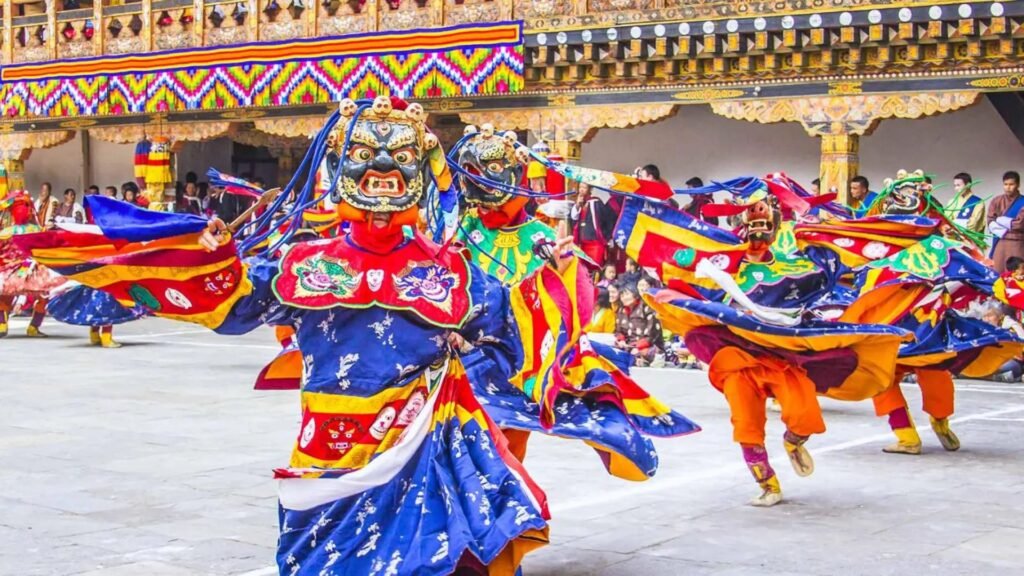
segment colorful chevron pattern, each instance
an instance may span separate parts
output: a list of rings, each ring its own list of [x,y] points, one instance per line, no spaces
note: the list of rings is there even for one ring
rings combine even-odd
[[[523,59],[520,23],[504,23],[406,33],[372,44],[377,49],[387,49],[391,52],[367,54],[368,48],[352,43],[350,53],[323,55],[338,39],[273,44],[260,52],[260,61],[239,62],[237,50],[215,49],[157,53],[139,59],[107,58],[33,64],[37,68],[5,67],[0,73],[0,103],[5,118],[34,117],[62,117],[286,106],[336,102],[342,99],[390,95],[416,99],[514,93],[523,87]],[[36,75],[56,65],[62,65],[60,75],[41,78]],[[212,64],[211,52],[219,51],[224,55],[220,63]],[[435,40],[424,45],[416,36],[429,35]],[[94,75],[74,76],[87,68]],[[155,69],[163,56],[164,69]],[[407,46],[417,46],[416,52],[407,51]],[[435,37],[444,31],[443,43]]]

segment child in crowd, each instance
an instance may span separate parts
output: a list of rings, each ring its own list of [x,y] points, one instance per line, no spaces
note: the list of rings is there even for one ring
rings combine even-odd
[[[606,264],[604,267],[601,279],[597,283],[598,288],[606,288],[617,280],[617,271],[614,264]]]

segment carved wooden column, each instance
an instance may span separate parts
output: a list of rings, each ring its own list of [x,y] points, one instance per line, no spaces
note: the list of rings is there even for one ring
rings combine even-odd
[[[847,199],[849,183],[859,172],[859,135],[855,134],[843,133],[845,134],[825,134],[821,136],[821,152],[819,176],[821,181],[820,189],[825,191],[836,190],[839,194],[839,201],[845,203]]]
[[[24,162],[29,156],[32,150],[25,150],[17,157],[3,159],[3,164],[7,174],[9,190],[20,190],[25,188],[25,182],[24,178],[25,166]]]
[[[894,118],[916,119],[924,116],[953,111],[977,103],[980,92],[967,92],[955,92],[869,95],[859,94],[772,100],[751,100],[714,102],[710,104],[714,113],[730,118],[762,123],[784,122],[800,122],[809,135],[821,138],[820,177],[822,191],[834,189],[838,192],[840,201],[846,202],[850,180],[859,171],[859,137],[871,134],[881,119]]]

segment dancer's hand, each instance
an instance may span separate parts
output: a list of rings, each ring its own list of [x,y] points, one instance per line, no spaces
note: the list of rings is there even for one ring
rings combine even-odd
[[[554,253],[552,257],[553,264],[560,275],[564,274],[568,269],[570,265],[575,258],[573,239],[568,232],[568,224],[566,220],[561,220],[558,225],[557,238],[555,244]]]
[[[209,252],[215,251],[221,246],[230,240],[230,236],[227,225],[219,218],[213,218],[208,224],[206,229],[199,238],[199,244]]]

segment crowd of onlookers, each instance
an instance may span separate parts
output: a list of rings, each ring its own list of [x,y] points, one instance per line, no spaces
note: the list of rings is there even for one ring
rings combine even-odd
[[[212,188],[205,182],[200,182],[195,172],[188,172],[184,183],[175,183],[174,201],[166,204],[165,209],[173,212],[207,216],[217,216],[226,222],[231,222],[250,207],[254,200],[243,196],[225,193],[222,189]],[[77,191],[73,188],[66,188],[60,197],[54,196],[51,182],[44,182],[34,203],[41,224],[48,229],[59,223],[88,223],[89,217],[81,202]],[[101,195],[124,201],[142,208],[150,208],[150,202],[137,183],[129,180],[120,186],[107,186],[103,188],[93,184],[86,188],[84,196]],[[263,187],[262,181],[258,178],[251,178],[254,184]]]
[[[694,367],[699,365],[679,337],[664,330],[653,311],[640,296],[649,289],[658,287],[657,279],[642,269],[611,241],[623,200],[616,196],[603,200],[592,194],[589,185],[580,183],[568,215],[576,245],[601,271],[596,277],[598,290],[596,310],[587,331],[595,335],[606,334],[610,343],[632,355],[638,366],[671,366]],[[1015,172],[1006,172],[1002,184],[1003,192],[986,203],[974,195],[972,176],[962,171],[953,178],[953,198],[944,207],[949,218],[965,229],[994,239],[992,262],[1000,273],[1018,271],[1024,279],[1024,197],[1020,193],[1020,175]],[[218,217],[227,222],[233,221],[250,207],[252,199],[211,187],[190,171],[182,183],[176,183],[174,202],[167,207],[175,212]],[[68,187],[59,198],[54,196],[50,183],[43,183],[36,205],[41,221],[48,229],[59,223],[87,223],[88,217],[74,189]],[[100,194],[144,207],[150,204],[135,182],[127,182],[119,186],[88,186],[85,195]],[[866,214],[877,197],[865,176],[851,178],[848,205],[857,214]],[[1024,329],[1017,320],[1018,314],[996,303],[989,303],[980,315],[988,322],[1014,331],[1024,337]],[[717,226],[719,218],[703,215],[702,208],[714,201],[711,194],[691,194],[685,204],[672,203],[681,210]],[[996,378],[1020,382],[1024,367],[1024,357],[1010,362],[999,371]],[[662,174],[656,165],[647,165],[634,170],[634,177],[660,182]],[[687,189],[704,188],[702,179],[694,177],[684,182]],[[245,179],[263,188],[260,179],[242,175]],[[813,180],[811,193],[819,193],[820,181]],[[538,187],[531,183],[535,191],[542,192]]]

